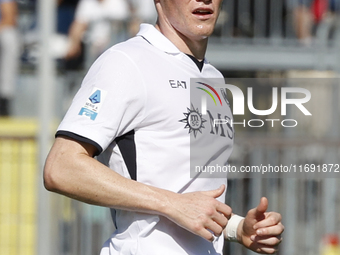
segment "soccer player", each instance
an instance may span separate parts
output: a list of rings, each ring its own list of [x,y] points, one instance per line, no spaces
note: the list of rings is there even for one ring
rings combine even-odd
[[[225,163],[231,153],[233,141],[233,129],[229,126],[223,133],[218,135],[207,128],[208,122],[190,96],[190,78],[224,78],[204,57],[209,37],[213,31],[219,12],[222,0],[156,0],[155,4],[158,15],[156,26],[142,24],[137,36],[125,42],[112,47],[99,57],[90,69],[70,108],[58,129],[55,142],[46,161],[44,176],[46,189],[89,203],[111,208],[112,216],[116,229],[102,248],[101,255],[116,254],[222,254],[224,238],[239,242],[251,250],[262,253],[275,253],[284,228],[281,222],[281,214],[274,212],[266,212],[268,204],[267,198],[262,198],[256,208],[250,210],[244,218],[233,214],[231,208],[225,204],[226,178],[200,178],[200,174],[190,177],[190,142],[206,148],[199,160],[203,162]],[[223,114],[231,118],[229,106],[221,101],[221,106],[208,106],[207,112],[212,115]]]

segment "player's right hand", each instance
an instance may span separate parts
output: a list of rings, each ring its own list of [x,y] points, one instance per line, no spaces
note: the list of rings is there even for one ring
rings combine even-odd
[[[225,186],[221,184],[221,187],[215,190],[196,192],[181,194],[176,194],[168,200],[171,206],[166,216],[180,226],[195,234],[200,236],[210,241],[214,241],[214,236],[220,236],[227,224],[231,216],[232,210],[229,206],[215,199],[224,194]]]

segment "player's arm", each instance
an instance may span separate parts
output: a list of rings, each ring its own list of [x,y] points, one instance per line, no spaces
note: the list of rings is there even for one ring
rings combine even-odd
[[[215,199],[224,192],[225,187],[223,186],[215,190],[203,192],[195,192],[183,194],[179,194],[147,185],[125,178],[110,169],[93,158],[96,152],[95,146],[89,144],[76,141],[66,137],[58,137],[55,142],[47,158],[44,170],[44,182],[46,189],[50,190],[87,203],[107,207],[160,215],[165,216],[182,227],[208,240],[214,239],[211,230],[216,236],[221,234],[231,215],[231,208]]]
[[[266,212],[268,205],[268,200],[263,197],[260,201],[259,205],[255,208],[249,210],[245,218],[240,221],[237,228],[237,241],[242,244],[249,249],[259,253],[270,254],[277,252],[278,246],[282,240],[281,235],[284,230],[284,227],[281,222],[281,214],[274,212]],[[227,236],[226,232],[225,234],[226,238]]]
[[[89,25],[85,22],[81,22],[76,20],[72,22],[69,32],[69,44],[67,52],[65,58],[68,59],[72,58],[77,57],[81,54],[81,43],[84,35]]]

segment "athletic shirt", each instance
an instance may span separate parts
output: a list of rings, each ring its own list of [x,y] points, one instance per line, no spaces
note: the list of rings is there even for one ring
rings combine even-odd
[[[58,129],[57,135],[66,135],[95,145],[98,149],[98,159],[113,170],[125,177],[153,186],[179,193],[217,189],[227,181],[225,172],[219,177],[197,173],[190,173],[190,169],[195,169],[193,163],[200,165],[226,165],[232,149],[233,141],[233,130],[230,125],[214,125],[214,118],[232,119],[229,104],[217,88],[211,97],[202,89],[209,90],[210,78],[223,82],[223,75],[205,60],[201,72],[192,60],[164,36],[152,25],[142,24],[139,32],[136,37],[112,47],[100,56],[90,69],[73,101],[71,106]],[[165,254],[173,255],[180,254],[222,254],[224,236],[216,238],[214,242],[210,242],[185,230],[163,216],[111,209],[112,216],[116,230],[103,247],[101,255],[114,254],[154,255]],[[207,107],[204,115],[201,109],[201,95],[206,95]],[[217,199],[224,203],[225,193]],[[199,97],[193,97],[193,93],[198,93]],[[198,81],[190,78],[198,78]]]

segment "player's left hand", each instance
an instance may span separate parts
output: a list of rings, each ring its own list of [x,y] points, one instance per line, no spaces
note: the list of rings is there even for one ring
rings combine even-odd
[[[281,215],[276,212],[266,212],[268,207],[268,201],[266,197],[262,197],[259,204],[256,208],[249,210],[244,220],[239,223],[238,230],[238,238],[241,243],[246,247],[256,252],[266,254],[272,254],[278,251],[278,245],[282,242],[281,234],[284,230],[284,226],[281,222]]]

